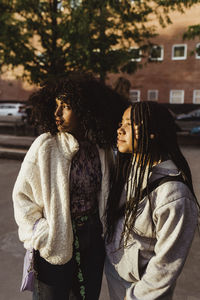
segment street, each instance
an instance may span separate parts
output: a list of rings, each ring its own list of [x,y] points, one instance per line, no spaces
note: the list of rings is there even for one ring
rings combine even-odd
[[[17,227],[14,220],[12,202],[11,196],[14,183],[20,167],[21,162],[13,160],[0,159],[0,190],[1,192],[0,201],[0,263],[1,267],[0,272],[0,300],[31,300],[31,293],[29,292],[20,293],[19,290],[21,281],[23,261],[24,251],[22,244],[18,240],[17,231]],[[182,273],[178,280],[176,289],[175,290],[174,300],[200,300],[200,271],[199,273],[200,265],[200,237],[197,232],[191,249],[191,250]],[[199,173],[200,165],[200,148],[192,146],[184,146],[182,150],[189,163],[192,172],[195,191],[198,199],[200,200],[200,171]],[[105,278],[104,278],[100,300],[108,300],[107,288]]]

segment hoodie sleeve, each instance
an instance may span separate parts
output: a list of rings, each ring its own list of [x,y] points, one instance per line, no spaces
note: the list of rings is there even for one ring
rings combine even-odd
[[[145,272],[139,281],[134,286],[132,285],[127,291],[126,299],[144,300],[167,299],[167,295],[175,285],[176,280],[182,269],[189,251],[193,238],[197,222],[197,212],[196,203],[190,198],[183,197],[176,200],[174,200],[159,207],[154,211],[154,220],[156,220],[156,235],[157,241],[155,245],[155,255],[150,259]]]
[[[41,197],[42,193],[40,175],[39,169],[37,164],[30,162],[25,159],[22,165],[15,184],[13,191],[13,196],[14,214],[16,222],[19,227],[18,231],[20,240],[24,243],[24,247],[27,249],[33,248],[37,250],[37,249],[41,248],[44,243],[45,245],[48,235],[48,225],[46,220],[43,215],[43,206]],[[33,228],[37,220],[38,222],[33,235]]]

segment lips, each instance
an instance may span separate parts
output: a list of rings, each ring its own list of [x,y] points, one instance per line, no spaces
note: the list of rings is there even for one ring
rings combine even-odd
[[[59,119],[56,119],[56,125],[58,126],[62,125],[63,121],[64,120]]]
[[[124,143],[126,141],[118,139],[117,138],[117,143]]]

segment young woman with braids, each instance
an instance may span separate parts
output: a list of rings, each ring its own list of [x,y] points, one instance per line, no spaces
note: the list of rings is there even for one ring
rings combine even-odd
[[[31,96],[34,110],[34,118],[44,131],[34,142],[28,152],[23,162],[14,188],[13,195],[15,218],[19,228],[19,237],[26,249],[34,248],[34,262],[35,276],[33,294],[33,300],[68,300],[71,289],[77,299],[98,300],[100,292],[105,255],[104,242],[102,236],[102,222],[107,196],[109,192],[110,170],[112,166],[112,154],[111,147],[115,142],[117,126],[127,102],[112,90],[89,75],[83,75],[71,74],[67,79],[61,80],[56,84],[47,84]]]
[[[197,202],[194,194],[189,166],[181,152],[177,143],[174,120],[166,108],[160,104],[153,102],[143,102],[132,104],[124,113],[118,132],[117,146],[118,150],[116,170],[107,206],[106,273],[111,300],[125,300],[153,300],[158,299],[167,300],[172,299],[173,291],[178,277],[182,269],[191,245],[197,223]]]

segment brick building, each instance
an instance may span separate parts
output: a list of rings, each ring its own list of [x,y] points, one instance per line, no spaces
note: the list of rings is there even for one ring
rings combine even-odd
[[[28,82],[17,79],[17,77],[20,72],[20,68],[19,68],[14,71],[8,70],[4,72],[4,73],[0,75],[0,102],[8,101],[11,102],[23,102],[27,100],[29,96],[36,88],[35,86],[29,84]]]
[[[196,5],[184,14],[176,13],[171,14],[171,18],[174,23],[164,28],[160,28],[159,32],[159,36],[151,41],[158,46],[154,48],[152,53],[149,58],[150,62],[144,66],[135,73],[131,75],[123,74],[110,74],[109,76],[108,83],[113,86],[119,76],[123,76],[131,82],[130,97],[133,101],[150,100],[155,100],[164,103],[181,104],[179,103],[192,104],[200,104],[200,51],[192,56],[191,52],[197,48],[200,50],[200,39],[190,41],[188,40],[183,41],[182,36],[189,25],[199,24],[200,5]],[[140,63],[144,64],[148,60],[141,57]]]
[[[200,104],[200,52],[191,56],[191,51],[197,47],[200,51],[200,39],[182,41],[182,35],[186,30],[189,25],[199,24],[200,5],[196,5],[183,14],[175,12],[171,14],[172,24],[163,29],[159,28],[159,36],[151,41],[158,45],[153,51],[150,57],[150,62],[140,69],[135,73],[131,75],[125,74],[109,74],[107,83],[114,86],[117,79],[120,75],[126,78],[131,82],[130,96],[133,101],[148,100],[154,100],[165,103],[175,103]],[[14,72],[8,71],[0,76],[0,101],[26,101],[29,95],[34,91],[36,87],[20,80],[15,78],[20,71],[20,67]],[[148,59],[142,58],[139,63],[145,64]]]

